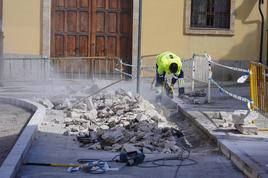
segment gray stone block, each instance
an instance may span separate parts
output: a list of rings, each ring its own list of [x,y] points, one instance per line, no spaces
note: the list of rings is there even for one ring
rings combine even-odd
[[[250,125],[244,125],[236,124],[235,127],[240,133],[247,135],[256,135],[258,134],[258,130],[257,126],[252,124]]]
[[[251,111],[247,113],[246,113],[243,111],[239,112],[241,111],[238,111],[234,112],[232,116],[234,124],[245,124],[243,125],[251,124],[255,123],[256,119],[258,119],[259,115],[256,111]]]

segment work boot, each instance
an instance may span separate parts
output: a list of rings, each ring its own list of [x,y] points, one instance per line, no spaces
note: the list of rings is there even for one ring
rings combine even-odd
[[[180,87],[182,88],[178,88],[178,97],[182,97],[185,93],[185,91],[184,87]]]

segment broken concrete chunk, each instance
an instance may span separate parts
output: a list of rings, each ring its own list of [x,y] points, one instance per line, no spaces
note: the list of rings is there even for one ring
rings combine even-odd
[[[67,111],[66,115],[67,117],[76,118],[80,118],[81,114],[75,111]]]
[[[137,142],[138,141],[142,139],[145,135],[145,133],[139,130],[135,133],[136,137]]]
[[[96,143],[94,144],[89,147],[88,148],[88,149],[97,150],[101,150],[102,148],[100,143]]]
[[[220,115],[220,119],[228,121],[232,121],[232,112],[226,112],[222,111],[218,114]]]
[[[108,151],[112,150],[114,148],[111,146],[104,146],[103,150]],[[115,152],[117,151],[119,150],[115,150]]]
[[[49,109],[52,109],[54,106],[52,102],[48,99],[36,98],[38,99],[35,99],[38,103],[44,106]]]
[[[104,103],[106,107],[111,107],[113,104],[113,100],[111,99],[105,99],[105,102]]]
[[[137,141],[137,137],[136,136],[132,137],[129,141],[131,143],[136,143]]]
[[[225,128],[229,127],[229,123],[225,122],[222,123],[221,124],[220,122],[219,127],[224,128]]]
[[[54,124],[59,124],[61,122],[59,120],[55,119],[53,119],[52,122],[56,123]]]
[[[158,112],[152,109],[147,110],[145,111],[145,115],[146,115],[151,118],[152,118],[157,115],[158,115]]]
[[[114,144],[121,140],[124,136],[121,128],[115,128],[117,129],[113,129],[104,131],[103,135],[101,137],[104,141],[104,142],[112,144]]]
[[[256,125],[252,124],[244,125],[236,124],[235,127],[240,133],[247,135],[257,135],[258,133],[258,129]]]
[[[137,114],[137,116],[135,118],[138,122],[145,121],[149,120],[147,119],[149,118],[145,115],[141,113]]]
[[[83,110],[81,111],[86,111],[87,109],[87,105],[84,103],[78,103],[80,104],[75,104],[77,105],[73,106],[74,109]]]
[[[250,111],[246,110],[235,110],[233,113],[234,116],[240,117],[244,118],[248,113]]]
[[[71,128],[71,132],[78,132],[79,130],[79,126],[74,126]]]
[[[105,125],[102,125],[98,128],[105,130],[109,129],[109,126]]]
[[[75,108],[70,108],[67,111],[67,118],[65,118],[66,135],[77,135],[77,139],[86,147],[97,150],[101,149],[109,151],[120,151],[123,144],[130,144],[137,149],[144,148],[146,153],[158,153],[160,152],[175,153],[179,151],[179,145],[176,145],[176,141],[182,135],[177,128],[175,128],[173,124],[168,124],[166,118],[159,114],[153,105],[138,95],[133,95],[130,93],[123,90],[119,90],[115,92],[105,92],[86,99],[79,105]],[[75,100],[69,99],[75,104]]]
[[[122,147],[122,145],[120,144],[113,144],[112,147],[112,151],[117,152],[117,151],[121,151]]]
[[[128,127],[130,124],[130,122],[126,120],[124,120],[123,122],[122,120],[123,127]]]
[[[165,122],[166,120],[167,119],[159,114],[156,115],[151,118],[151,119],[157,122]]]
[[[205,90],[197,90],[193,91],[185,94],[191,97],[205,97],[206,95],[206,94]]]
[[[125,143],[126,144],[123,144],[121,151],[124,152],[132,152],[139,151],[133,144],[129,144]]]
[[[65,131],[64,131],[63,135],[68,136],[70,135],[71,129],[69,128]]]
[[[248,124],[254,124],[256,120],[257,118],[258,120],[259,114],[255,111],[250,111],[246,114],[242,113],[242,114],[239,112],[233,112],[235,113],[231,116],[233,116],[233,120],[234,124],[241,124],[239,125],[243,124],[247,125]]]
[[[96,107],[93,103],[91,98],[90,98],[86,100],[85,103],[87,106],[87,110],[89,111],[97,109],[96,108]]]
[[[73,119],[71,117],[67,117],[65,118],[64,119],[64,123],[68,123],[72,122]]]
[[[84,119],[92,121],[95,121],[97,117],[97,110],[93,109],[91,110],[90,111],[83,114],[84,115]]]
[[[142,121],[142,123],[141,121],[137,127],[137,129],[143,132],[151,132],[151,131],[154,127],[154,125],[149,123],[146,121]]]
[[[67,108],[67,109],[71,109],[72,107],[71,98],[66,98],[68,99],[65,99],[63,103],[58,106],[56,106],[60,109]]]

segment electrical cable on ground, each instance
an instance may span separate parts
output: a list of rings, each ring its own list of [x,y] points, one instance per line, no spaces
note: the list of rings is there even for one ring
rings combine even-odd
[[[179,172],[179,169],[183,166],[192,166],[197,164],[198,163],[196,160],[192,159],[190,159],[190,152],[191,152],[190,148],[183,147],[181,152],[176,156],[168,157],[161,158],[152,160],[145,161],[141,164],[135,166],[141,168],[148,168],[165,167],[177,167],[174,176],[174,178],[176,178]],[[167,164],[167,161],[179,161],[179,164]],[[184,160],[185,162],[187,160],[191,162],[189,163],[183,164]],[[147,164],[149,163],[153,164],[151,165],[146,166],[143,164]],[[163,163],[161,164],[158,162],[163,161]],[[186,156],[184,156],[184,154],[186,151]]]
[[[24,165],[44,166],[57,167],[69,167],[67,172],[74,172],[79,170],[80,169],[87,173],[94,174],[102,174],[110,170],[117,171],[129,165],[127,164],[120,168],[113,168],[109,167],[108,163],[115,162],[121,162],[120,159],[120,153],[119,155],[115,155],[112,159],[108,160],[94,159],[86,159],[88,158],[79,159],[76,161],[80,164],[73,164],[51,163],[41,163],[29,162],[25,162]],[[141,168],[146,168],[167,167],[177,167],[174,177],[175,178],[176,178],[179,171],[180,167],[185,166],[192,166],[198,163],[195,159],[190,159],[190,148],[187,148],[183,147],[181,152],[178,155],[161,158],[150,160],[145,161],[142,163],[134,166]],[[180,161],[179,164],[166,164],[170,161]],[[188,163],[182,164],[186,160],[191,161]],[[150,163],[153,165],[146,166],[145,164],[147,164]],[[162,163],[158,162],[162,161]],[[186,152],[186,157],[185,155]]]

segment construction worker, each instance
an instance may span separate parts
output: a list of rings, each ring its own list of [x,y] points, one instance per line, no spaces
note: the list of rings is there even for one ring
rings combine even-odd
[[[164,52],[158,55],[156,59],[156,90],[157,100],[162,94],[162,90],[164,87],[166,91],[169,96],[173,97],[174,84],[178,81],[178,95],[181,96],[184,94],[184,74],[182,70],[182,63],[180,57],[173,53],[168,51],[169,52]],[[166,74],[173,74],[171,82],[169,86],[165,77]]]

